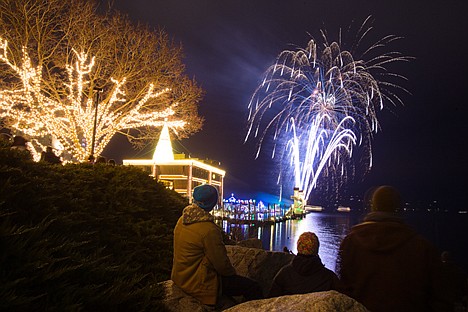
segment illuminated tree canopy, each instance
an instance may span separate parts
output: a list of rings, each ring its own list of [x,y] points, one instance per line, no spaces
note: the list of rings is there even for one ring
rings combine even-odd
[[[160,128],[165,121],[182,138],[199,131],[203,121],[197,112],[197,106],[202,96],[202,90],[184,74],[184,66],[182,62],[182,47],[174,44],[163,30],[152,30],[145,26],[132,24],[126,16],[113,11],[111,6],[103,10],[92,1],[68,0],[1,0],[0,7],[0,117],[5,125],[16,133],[26,135],[39,152],[46,145],[51,145],[53,140],[61,144],[68,159],[83,161],[91,154],[94,122],[96,126],[94,155],[100,155],[115,133],[123,133],[137,146],[142,146],[157,137]]]

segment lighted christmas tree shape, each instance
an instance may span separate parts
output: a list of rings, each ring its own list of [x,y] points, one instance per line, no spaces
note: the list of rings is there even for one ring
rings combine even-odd
[[[169,132],[168,124],[165,122],[162,130],[156,147],[153,156],[153,161],[163,162],[172,161],[174,160],[174,156]]]

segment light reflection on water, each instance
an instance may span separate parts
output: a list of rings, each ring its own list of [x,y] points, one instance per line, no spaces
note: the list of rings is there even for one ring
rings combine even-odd
[[[303,232],[309,231],[313,232],[318,236],[320,243],[319,255],[326,267],[335,271],[336,258],[339,246],[342,240],[349,231],[351,227],[358,223],[360,218],[354,214],[344,213],[337,213],[333,214],[320,212],[321,213],[309,213],[303,220],[289,220],[271,225],[255,226],[251,226],[244,224],[230,224],[224,220],[222,225],[223,230],[237,240],[241,240],[251,238],[257,238],[261,240],[265,250],[276,251],[282,251],[285,246],[294,253],[298,253],[296,245],[298,238]]]
[[[306,231],[311,231],[316,233],[320,241],[319,254],[325,266],[331,270],[335,270],[337,252],[342,239],[346,236],[352,226],[362,221],[364,215],[360,212],[338,213],[313,212],[308,214],[304,220],[290,220],[270,225],[259,226],[239,225],[230,224],[223,220],[222,228],[236,240],[242,240],[250,238],[257,238],[261,240],[265,250],[276,251],[282,251],[285,246],[296,254],[297,250],[296,245],[299,235]],[[454,261],[468,272],[468,249],[463,247],[468,246],[468,214],[444,213],[414,213],[406,213],[402,215],[409,225],[415,228],[418,232],[431,241],[441,250],[449,250],[454,257]]]

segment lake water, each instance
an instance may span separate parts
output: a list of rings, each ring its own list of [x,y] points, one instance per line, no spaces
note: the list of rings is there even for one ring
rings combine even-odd
[[[250,238],[257,238],[261,240],[265,250],[276,251],[282,251],[285,246],[296,254],[297,250],[296,245],[299,235],[304,232],[309,231],[316,233],[320,241],[319,254],[325,266],[334,271],[338,249],[341,241],[349,231],[351,227],[361,222],[364,215],[359,213],[337,213],[311,212],[302,220],[289,220],[269,225],[255,226],[244,224],[232,224],[223,220],[223,229],[234,238],[238,240]],[[467,271],[468,267],[468,214],[462,214],[434,212],[429,213],[417,212],[407,212],[402,215],[407,222],[426,238],[431,241],[441,250],[450,250],[457,264]]]

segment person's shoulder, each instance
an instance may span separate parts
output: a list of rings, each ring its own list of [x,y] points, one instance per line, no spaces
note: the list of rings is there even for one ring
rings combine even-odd
[[[324,270],[327,272],[330,277],[334,278],[338,278],[337,274],[333,271],[332,270],[327,268],[324,266]]]
[[[221,235],[222,231],[220,227],[216,225],[213,221],[203,220],[204,221],[195,222],[187,224],[184,220],[182,222],[184,226],[188,226],[198,233],[203,236],[210,235]]]
[[[414,231],[414,235],[411,239],[410,243],[421,248],[423,248],[434,254],[435,254],[439,257],[440,254],[435,244],[426,238],[422,235]]]
[[[285,276],[289,276],[290,275],[293,268],[291,263],[288,263],[279,269],[278,271],[275,275],[275,279],[279,279]]]
[[[204,228],[207,233],[213,235],[221,235],[222,238],[222,232],[221,228],[211,221],[204,221],[206,222],[201,222],[199,223],[202,228]]]
[[[352,236],[362,232],[375,231],[382,231],[380,230],[389,231],[408,232],[415,233],[414,229],[406,223],[405,223],[403,219],[398,217],[391,219],[378,219],[374,220],[374,219],[367,218],[362,222],[352,227],[348,235],[346,236]]]

